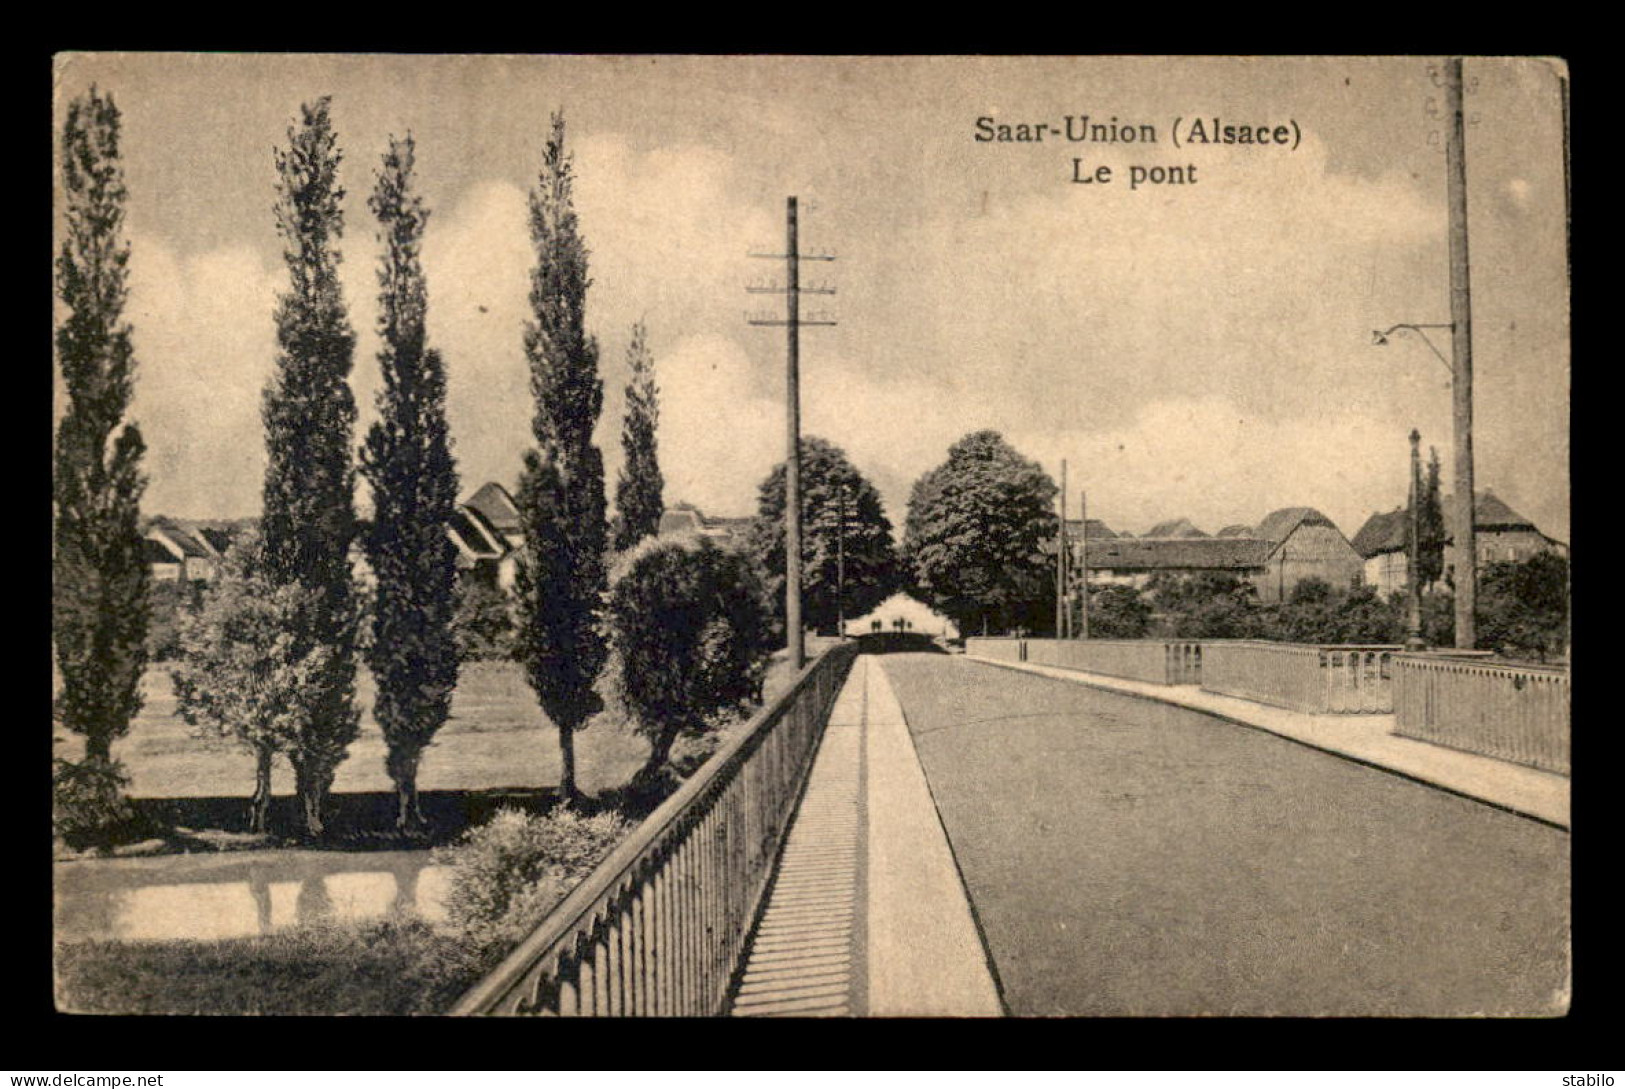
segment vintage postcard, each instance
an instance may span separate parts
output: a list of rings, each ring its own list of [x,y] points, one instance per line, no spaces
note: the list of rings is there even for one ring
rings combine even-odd
[[[1540,57],[591,56],[153,53],[64,53],[54,60],[53,736],[55,1004],[72,1013],[893,1017],[1557,1017],[1571,1006],[1569,798],[1569,100],[1566,62]]]

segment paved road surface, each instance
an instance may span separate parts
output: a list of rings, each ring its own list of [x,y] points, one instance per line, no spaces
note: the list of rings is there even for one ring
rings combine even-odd
[[[1014,1015],[1551,1015],[1567,1003],[1569,852],[1567,832],[1195,712],[950,657],[920,654],[884,658]]]

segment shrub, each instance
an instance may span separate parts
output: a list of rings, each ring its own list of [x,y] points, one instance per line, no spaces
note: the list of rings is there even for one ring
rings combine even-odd
[[[462,576],[458,584],[456,610],[451,624],[461,660],[508,660],[514,656],[514,628],[510,596],[500,587],[472,574]]]
[[[436,851],[436,860],[451,867],[450,885],[445,904],[450,923],[472,949],[484,956],[496,955],[517,943],[612,850],[631,827],[616,813],[603,813],[588,817],[562,807],[542,817],[507,808],[500,810],[488,823],[469,830],[458,844]]]
[[[650,780],[661,772],[677,739],[710,733],[759,693],[768,655],[768,609],[750,560],[739,552],[719,548],[707,538],[649,539],[622,558],[610,599],[609,613],[615,647],[616,691],[639,732],[649,739],[652,752],[638,779]]]
[[[136,817],[134,808],[125,796],[130,781],[121,762],[93,760],[77,763],[58,758],[54,762],[53,789],[53,821],[56,834],[75,849],[93,845],[108,845],[132,827]]]
[[[1131,586],[1108,586],[1090,590],[1089,628],[1092,637],[1107,639],[1139,639],[1146,635],[1150,626],[1152,610],[1138,588]],[[1081,609],[1074,608],[1074,631],[1081,622]]]

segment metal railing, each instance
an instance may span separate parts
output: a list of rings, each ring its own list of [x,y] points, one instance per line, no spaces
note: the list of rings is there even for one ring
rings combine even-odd
[[[789,691],[772,702],[617,847],[493,972],[468,991],[449,1012],[455,1015],[506,1014],[614,1016],[702,1016],[722,1013],[730,986],[835,699],[856,655],[855,644],[834,646],[805,668]]]
[[[1311,646],[1248,641],[1205,642],[1201,670],[1202,690],[1239,697],[1306,713],[1391,713],[1394,709],[1392,681],[1394,657],[1403,649],[1396,646]]]
[[[1570,673],[1565,669],[1534,666],[1512,666],[1434,655],[1400,655],[1395,662],[1395,734],[1567,775],[1570,771]]]

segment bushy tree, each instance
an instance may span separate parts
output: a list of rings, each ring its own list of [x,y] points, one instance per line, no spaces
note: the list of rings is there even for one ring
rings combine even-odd
[[[998,633],[1020,627],[1044,628],[1053,619],[1054,563],[1040,552],[1041,542],[1055,538],[1059,521],[1052,508],[1057,488],[1042,468],[1010,447],[996,431],[979,431],[963,437],[950,448],[946,462],[923,475],[912,489],[902,551],[919,592],[939,611],[952,618],[965,635],[977,634],[985,627]]]
[[[768,610],[764,590],[747,555],[720,547],[706,537],[646,541],[621,559],[610,597],[609,613],[618,669],[617,689],[638,731],[650,741],[651,753],[638,778],[644,781],[661,772],[678,737],[699,735],[714,727],[718,715],[742,706],[759,692],[761,677],[770,653]]]
[[[604,704],[594,685],[609,652],[599,621],[607,585],[605,558],[607,531],[602,456],[591,439],[602,408],[602,384],[598,372],[598,345],[584,328],[588,252],[578,232],[572,194],[573,162],[566,150],[564,116],[555,113],[538,182],[529,199],[530,234],[538,258],[531,277],[530,302],[534,318],[525,324],[524,343],[535,406],[532,429],[536,446],[526,452],[517,502],[524,538],[516,578],[518,625],[515,650],[542,708],[558,731],[562,765],[560,791],[568,804],[578,800],[573,737]]]
[[[452,629],[461,661],[502,659],[512,659],[514,649],[513,604],[508,594],[499,586],[477,577],[462,577],[458,583],[456,611],[453,618]]]
[[[1280,641],[1313,644],[1393,644],[1404,638],[1403,599],[1383,601],[1373,588],[1363,586],[1345,590],[1333,587],[1322,579],[1310,578],[1297,583],[1287,601],[1267,614],[1264,637]]]
[[[1480,640],[1483,645],[1509,655],[1529,657],[1542,661],[1565,653],[1569,642],[1569,560],[1555,553],[1543,552],[1522,561],[1495,563],[1484,572],[1480,585],[1479,610]]]
[[[525,938],[547,915],[624,837],[631,827],[618,815],[607,812],[588,817],[561,808],[541,817],[514,809],[501,809],[488,823],[470,829],[456,845],[436,850],[436,861],[450,869],[450,886],[444,903],[451,927],[488,966],[490,961]]]
[[[348,322],[338,275],[344,189],[338,184],[339,153],[325,97],[302,107],[300,122],[288,129],[288,146],[274,152],[278,178],[275,212],[291,286],[278,296],[276,372],[262,405],[269,457],[263,491],[261,570],[269,586],[302,590],[288,599],[298,607],[288,618],[288,661],[320,665],[309,677],[310,687],[290,750],[305,829],[311,837],[323,834],[323,811],[336,771],[358,731],[359,712],[355,705],[356,647],[360,619],[348,553],[355,538],[353,434],[357,410],[348,384],[355,339]]]
[[[640,322],[634,326],[628,357],[630,376],[625,390],[626,406],[622,432],[624,460],[617,480],[616,505],[619,518],[614,545],[617,552],[627,551],[643,539],[657,535],[663,512],[663,480],[658,461],[657,431],[659,416],[659,390],[654,377],[654,360],[648,348],[645,325]]]
[[[802,622],[817,630],[833,630],[842,614],[849,618],[867,614],[896,591],[900,583],[891,526],[876,488],[851,464],[843,450],[822,438],[807,436],[800,440],[801,481]],[[759,487],[758,512],[747,534],[747,547],[755,559],[773,607],[773,620],[782,632],[784,622],[786,471],[781,461]]]
[[[255,786],[250,805],[250,829],[258,833],[267,832],[274,756],[279,752],[293,754],[304,740],[310,719],[322,712],[327,696],[323,686],[341,649],[304,638],[301,625],[319,591],[294,582],[280,583],[268,577],[260,562],[260,541],[247,534],[232,545],[204,593],[201,608],[181,617],[180,656],[171,674],[179,712],[189,724],[208,735],[233,738],[256,756]]]
[[[1153,599],[1167,634],[1177,638],[1257,638],[1261,633],[1262,616],[1255,586],[1249,581],[1227,573],[1178,574],[1159,572],[1149,580],[1146,589]]]
[[[117,783],[110,770],[112,742],[125,735],[142,704],[140,681],[148,659],[146,640],[150,621],[149,570],[143,551],[138,509],[146,481],[140,465],[146,446],[136,425],[121,422],[131,400],[135,368],[130,325],[124,320],[130,248],[123,234],[126,192],[120,156],[120,113],[111,96],[94,90],[70,102],[61,135],[62,231],[55,264],[55,287],[61,303],[55,335],[56,358],[64,380],[67,406],[56,431],[53,484],[52,641],[62,686],[52,710],[66,728],[85,737],[85,764],[104,766],[109,773],[86,772],[102,784]]]
[[[384,381],[378,396],[379,419],[371,428],[361,455],[361,469],[371,485],[374,511],[365,546],[376,581],[369,662],[378,687],[373,711],[388,745],[386,766],[398,794],[397,828],[422,826],[416,777],[423,752],[448,717],[460,659],[453,624],[458,602],[455,549],[446,530],[455,512],[458,483],[446,418],[446,372],[440,353],[426,345],[427,288],[419,254],[427,211],[412,185],[415,145],[410,135],[391,141],[368,206],[379,220],[383,254],[380,269],[379,361]]]
[[[194,611],[200,606],[203,583],[189,580],[154,580],[149,588],[150,620],[147,638],[148,659],[152,664],[172,661],[179,653],[180,620],[187,611]]]
[[[1089,633],[1092,638],[1111,639],[1136,639],[1145,637],[1150,630],[1152,609],[1138,588],[1126,585],[1113,585],[1090,590]],[[1081,608],[1074,605],[1073,631],[1081,630]]]

